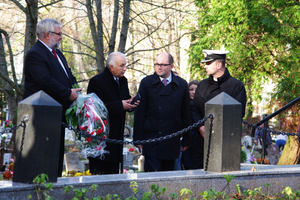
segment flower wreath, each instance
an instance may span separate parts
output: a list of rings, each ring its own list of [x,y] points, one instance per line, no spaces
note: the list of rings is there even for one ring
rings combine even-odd
[[[70,122],[73,127],[78,127],[82,131],[86,132],[88,134],[83,134],[77,135],[76,139],[81,141],[81,135],[86,139],[82,144],[82,153],[85,158],[90,157],[103,159],[103,155],[109,152],[104,149],[106,146],[105,141],[101,140],[101,138],[107,138],[109,134],[109,128],[108,111],[104,104],[101,100],[95,93],[91,93],[86,95],[84,95],[80,92],[77,99],[65,113],[67,121]],[[90,137],[92,136],[99,136],[97,137]]]

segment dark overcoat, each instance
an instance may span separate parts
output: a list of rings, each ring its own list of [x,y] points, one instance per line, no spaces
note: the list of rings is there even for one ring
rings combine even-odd
[[[212,76],[208,78],[201,81],[198,85],[195,94],[194,99],[191,103],[192,122],[195,123],[201,120],[210,113],[205,113],[205,103],[219,94],[223,92],[227,93],[229,95],[235,99],[242,104],[242,114],[241,119],[245,115],[246,99],[246,91],[243,83],[237,79],[231,76],[227,68],[225,68],[225,73],[215,81]],[[203,138],[200,134],[199,130],[200,126],[204,125],[203,123],[197,127],[198,132],[195,139],[196,144],[195,145],[195,150],[193,156],[192,164],[192,168],[195,169],[203,168],[203,160],[204,142]]]
[[[172,73],[172,81],[165,87],[156,73],[155,72],[154,74],[146,77],[142,80],[139,87],[139,91],[141,98],[139,106],[135,109],[134,122],[134,140],[140,140],[151,139],[169,135],[189,126],[190,124],[190,111],[189,106],[190,102],[187,82],[183,79],[177,76]],[[144,145],[143,152],[143,156],[152,157],[158,159],[175,159],[179,157],[180,147],[180,135],[169,139]],[[190,146],[190,131],[183,134],[182,146]]]
[[[87,93],[95,93],[103,102],[108,110],[109,116],[109,125],[110,129],[109,134],[109,138],[112,139],[123,140],[125,120],[126,111],[123,108],[122,100],[126,100],[131,98],[129,92],[127,79],[124,77],[119,78],[120,89],[112,74],[107,67],[103,72],[93,77],[90,81],[88,86]],[[107,150],[111,153],[105,155],[104,161],[111,162],[119,162],[123,163],[123,158],[122,154],[123,146],[122,144],[115,144],[106,142],[105,150]]]

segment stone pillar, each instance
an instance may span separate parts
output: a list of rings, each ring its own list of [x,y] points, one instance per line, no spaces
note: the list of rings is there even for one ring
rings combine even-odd
[[[51,97],[43,91],[40,91],[19,102],[18,107],[18,122],[22,121],[23,117],[27,115],[28,119],[23,145],[22,143],[23,129],[21,126],[16,132],[15,147],[15,154],[14,173],[13,182],[27,183],[32,184],[33,179],[39,174],[44,173],[48,175],[50,182],[57,182],[60,141],[62,106]]]
[[[236,171],[240,171],[241,144],[242,122],[242,105],[237,101],[233,98],[224,92],[221,93],[209,101],[205,105],[205,115],[213,114],[214,118],[210,145],[209,152],[209,161],[207,167],[207,171],[217,172]],[[210,120],[205,121],[204,157],[204,169],[205,169],[209,144],[209,140]]]

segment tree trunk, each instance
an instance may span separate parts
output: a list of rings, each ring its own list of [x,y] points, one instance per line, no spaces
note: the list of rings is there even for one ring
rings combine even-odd
[[[25,57],[27,53],[34,44],[35,44],[36,40],[36,36],[35,32],[37,27],[38,13],[38,1],[36,0],[28,0],[30,1],[25,1],[27,2],[27,6],[25,10],[26,20],[25,38],[24,51],[24,60],[25,62]],[[24,67],[23,70],[23,74],[21,84],[24,85],[25,78],[24,73]]]
[[[294,136],[289,136],[284,148],[284,149],[281,155],[280,159],[278,163],[278,165],[291,165],[298,164],[300,153],[300,147],[298,139],[298,137]]]
[[[123,17],[121,33],[120,37],[120,41],[118,49],[118,51],[124,53],[126,44],[127,37],[129,25],[130,8],[130,0],[124,0],[123,7]]]
[[[119,0],[115,0],[114,3],[114,13],[112,27],[111,36],[109,44],[109,54],[113,52],[114,52],[115,47],[115,43],[117,30],[118,17],[119,9]]]
[[[99,0],[94,1],[96,2],[97,14],[96,12],[97,20],[97,30],[98,32],[97,39],[99,46],[100,59],[99,60],[99,66],[98,70],[100,74],[104,69],[104,60],[105,62],[104,53],[103,36],[103,28],[102,11],[102,2],[103,1]]]
[[[101,47],[98,40],[98,34],[96,28],[95,22],[93,17],[93,13],[91,0],[86,0],[86,6],[88,15],[89,25],[91,30],[92,40],[93,38],[94,47],[96,54],[96,59],[97,69],[99,73],[101,72],[105,62],[101,63],[101,55],[103,55],[103,46]],[[101,0],[99,0],[96,1],[98,2],[100,1],[100,5],[101,4]],[[102,20],[101,23],[102,25]]]
[[[10,119],[16,126],[17,122],[17,118],[16,114],[17,106],[17,101],[15,97],[14,91],[11,85],[7,82],[2,79],[3,81],[3,91],[5,94],[6,100],[8,107],[10,115]],[[0,72],[1,72],[7,77],[8,77],[7,64],[5,58],[5,52],[3,40],[2,35],[2,33],[0,33]],[[14,130],[12,136],[11,140],[14,144],[15,136],[15,132]]]

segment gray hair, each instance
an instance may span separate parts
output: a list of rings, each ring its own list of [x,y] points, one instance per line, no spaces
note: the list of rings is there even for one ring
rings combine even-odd
[[[124,58],[126,58],[125,54],[124,54],[120,52],[112,52],[108,57],[106,61],[106,67],[109,68],[109,65],[113,65],[115,68],[116,62],[116,57],[121,56]]]
[[[36,32],[37,36],[39,39],[43,39],[44,38],[44,34],[48,32],[54,32],[56,27],[62,28],[62,24],[56,20],[49,18],[47,18],[42,20],[38,23]]]

